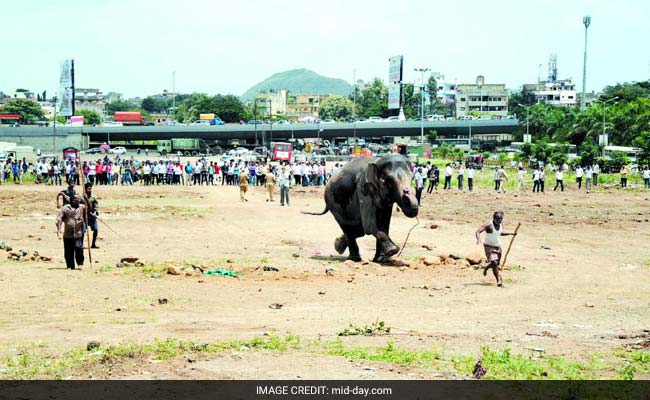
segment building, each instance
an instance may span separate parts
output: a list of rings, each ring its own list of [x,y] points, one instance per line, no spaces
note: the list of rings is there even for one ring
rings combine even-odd
[[[535,96],[537,103],[541,103],[559,107],[575,107],[578,101],[575,86],[569,78],[565,80],[557,80],[553,82],[547,81],[541,81],[536,84],[523,84],[523,90],[525,91],[532,92]]]
[[[111,103],[118,102],[123,100],[123,95],[120,93],[112,92],[108,92],[110,93],[106,94],[105,99],[106,103]]]
[[[294,120],[301,120],[310,119],[318,117],[318,111],[323,101],[331,95],[326,94],[296,94],[298,95],[288,97],[287,102],[287,118]]]
[[[485,80],[483,76],[479,75],[476,80],[476,84],[458,84],[456,88],[456,117],[468,115],[471,111],[480,115],[499,116],[505,116],[508,112],[508,93],[504,84],[485,84]]]
[[[96,111],[99,115],[103,115],[105,108],[105,102],[103,93],[98,89],[93,89],[75,88],[75,110],[79,110],[82,109]]]
[[[256,96],[255,99],[257,114],[262,118],[273,116],[279,117],[287,115],[287,90],[283,89],[278,90],[271,90],[267,93],[262,93]]]
[[[36,100],[34,93],[26,89],[16,89],[12,97],[14,99],[27,99]]]
[[[457,85],[456,80],[450,81],[445,80],[445,76],[438,72],[435,72],[431,75],[436,79],[437,85],[437,93],[436,97],[443,105],[452,104],[456,101]]]

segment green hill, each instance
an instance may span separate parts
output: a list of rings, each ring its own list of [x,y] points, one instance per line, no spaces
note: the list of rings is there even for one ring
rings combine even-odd
[[[310,70],[304,69],[295,69],[274,74],[272,76],[248,89],[241,97],[245,100],[252,100],[258,93],[272,89],[285,89],[289,91],[293,94],[307,93],[314,94],[332,94],[345,96],[351,93],[353,89],[352,85],[341,79],[330,78],[322,76]]]

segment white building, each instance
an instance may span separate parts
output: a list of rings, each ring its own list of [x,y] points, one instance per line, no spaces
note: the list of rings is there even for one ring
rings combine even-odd
[[[444,75],[438,72],[434,72],[433,75],[436,80],[437,84],[437,98],[441,103],[445,105],[454,103],[456,100],[457,88],[457,84],[456,80],[446,80]]]
[[[577,93],[574,85],[570,79],[565,80],[558,80],[554,82],[540,82],[536,84],[524,84],[524,90],[531,92],[535,95],[537,102],[559,107],[575,107],[577,103]]]

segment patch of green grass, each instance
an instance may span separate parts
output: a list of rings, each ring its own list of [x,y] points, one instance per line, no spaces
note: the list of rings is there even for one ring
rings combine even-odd
[[[267,264],[269,262],[268,258],[264,257],[260,259],[260,263],[265,264]]]
[[[414,351],[396,347],[393,342],[389,341],[385,347],[373,348],[363,348],[359,347],[353,348],[347,348],[341,339],[337,338],[336,340],[323,343],[320,352],[325,355],[340,356],[352,359],[358,359],[391,363],[402,365],[429,366],[436,361],[442,359],[442,355],[433,349],[430,351]]]
[[[390,328],[385,325],[384,321],[375,321],[373,324],[367,325],[362,328],[358,326],[351,324],[348,327],[337,333],[338,336],[350,336],[359,335],[370,336],[379,334],[384,333],[390,333]]]
[[[634,350],[630,351],[618,351],[613,354],[620,359],[624,363],[617,370],[618,374],[617,378],[623,380],[632,380],[637,373],[645,375],[650,374],[650,351],[640,350]]]
[[[509,349],[498,351],[492,350],[487,346],[482,346],[480,357],[483,366],[487,371],[484,379],[508,380],[554,379],[565,380],[578,380],[595,378],[596,365],[591,363],[586,365],[568,360],[560,356],[550,356],[542,355],[538,357],[527,356],[518,354],[512,354]],[[452,357],[453,366],[458,371],[472,376],[477,359],[471,356]]]
[[[114,267],[110,265],[102,265],[104,266],[100,266],[98,269],[99,272],[108,272],[113,271]]]

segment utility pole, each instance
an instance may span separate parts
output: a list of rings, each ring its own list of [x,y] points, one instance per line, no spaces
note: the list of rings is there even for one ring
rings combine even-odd
[[[173,118],[175,118],[175,77],[175,71],[173,71],[172,76],[173,74],[172,85],[172,106]]]
[[[521,108],[522,107],[526,108],[526,134],[528,137],[529,133],[529,110],[531,106],[527,106],[520,103],[518,104]]]
[[[420,89],[421,103],[421,107],[420,111],[421,117],[421,132],[420,143],[424,143],[424,94],[425,90],[424,77],[424,73],[430,71],[430,69],[428,68],[415,68],[414,71],[419,72],[421,72],[421,85]]]
[[[606,101],[601,101],[597,100],[595,101],[601,103],[603,108],[602,112],[603,112],[602,133],[603,139],[603,143],[607,143],[608,141],[606,138],[606,125],[605,127],[606,119],[606,115],[605,113],[607,104],[618,99],[618,96]],[[602,154],[604,157],[604,147],[603,150],[603,154]]]
[[[581,111],[584,111],[586,107],[586,72],[587,50],[587,36],[588,28],[591,22],[591,17],[586,15],[583,19],[583,23],[585,27],[584,51],[583,68],[583,75],[582,90],[580,108]]]

